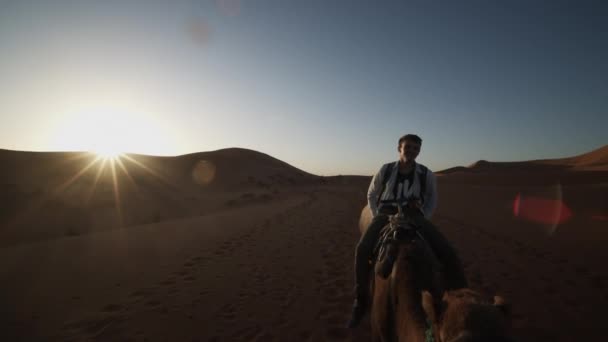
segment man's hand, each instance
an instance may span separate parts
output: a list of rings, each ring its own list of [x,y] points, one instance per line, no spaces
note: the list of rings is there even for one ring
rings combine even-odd
[[[421,200],[418,200],[414,201],[408,201],[407,207],[410,209],[421,209],[422,205],[422,204]]]

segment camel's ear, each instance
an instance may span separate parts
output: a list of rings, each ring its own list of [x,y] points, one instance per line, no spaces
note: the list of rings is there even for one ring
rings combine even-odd
[[[437,318],[433,296],[432,297],[431,293],[425,290],[426,291],[422,291],[422,305],[425,313],[429,320],[433,323],[437,323]]]
[[[499,296],[494,296],[494,306],[498,308],[505,316],[510,316],[511,310],[510,306],[503,297]]]

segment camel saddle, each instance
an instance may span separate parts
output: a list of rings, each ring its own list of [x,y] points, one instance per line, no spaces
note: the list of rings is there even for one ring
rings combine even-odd
[[[412,241],[419,238],[430,247],[422,235],[418,230],[419,226],[412,220],[406,217],[396,215],[391,217],[389,223],[381,230],[379,238],[372,255],[372,264],[375,264],[375,273],[385,279],[391,274],[394,263],[397,257],[398,249],[398,243],[406,241]]]

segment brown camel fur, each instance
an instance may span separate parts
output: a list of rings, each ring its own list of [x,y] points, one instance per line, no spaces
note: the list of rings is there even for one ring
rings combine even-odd
[[[437,302],[429,292],[423,292],[422,299],[424,311],[432,325],[435,338],[435,342],[481,342],[485,341],[508,342],[512,341],[509,317],[509,307],[501,296],[494,296],[493,301],[489,301],[479,293],[470,289],[459,289],[445,292],[441,301]]]
[[[439,264],[426,242],[418,238],[413,240],[399,243],[397,256],[391,275],[386,279],[373,274],[370,289],[372,294],[371,313],[372,341],[393,341],[424,342],[428,331],[433,334],[434,342],[459,342],[510,341],[507,306],[501,297],[496,296],[493,303],[484,300],[480,294],[470,289],[444,291],[442,277]],[[360,231],[364,233],[371,220],[371,212],[367,206],[363,209],[360,219]]]

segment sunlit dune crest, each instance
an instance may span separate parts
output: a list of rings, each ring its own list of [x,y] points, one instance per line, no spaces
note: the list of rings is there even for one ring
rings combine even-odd
[[[608,171],[608,144],[592,151],[576,156],[565,158],[532,160],[522,161],[495,161],[479,160],[468,166],[457,166],[438,171],[435,173],[444,175],[451,174],[476,174],[483,173],[488,174],[504,172],[537,173],[543,174],[550,173],[563,173],[569,171]]]
[[[102,148],[94,151],[92,152],[101,158],[108,160],[108,159],[113,160],[115,160],[124,154],[120,151],[116,149],[110,148]]]

